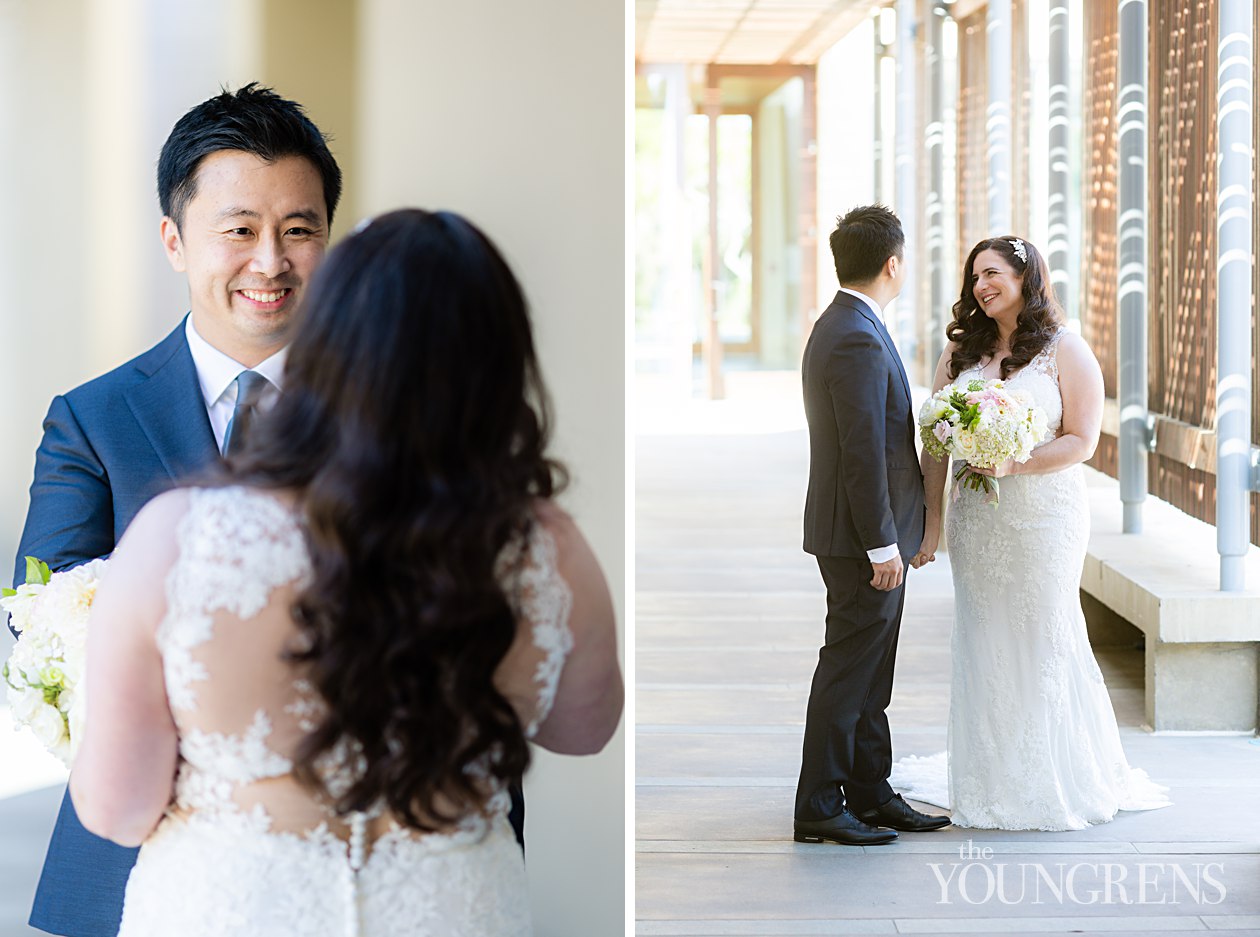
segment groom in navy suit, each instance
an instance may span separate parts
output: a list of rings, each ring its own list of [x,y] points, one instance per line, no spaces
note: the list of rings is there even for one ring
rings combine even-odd
[[[891,739],[887,717],[904,596],[905,564],[916,555],[924,535],[924,492],[916,449],[910,385],[898,353],[882,319],[882,308],[898,296],[906,279],[903,229],[895,214],[881,205],[856,208],[840,219],[829,240],[841,289],[813,327],[801,366],[810,444],[810,469],[804,517],[804,551],[815,555],[827,592],[826,632],[810,691],[794,820],[794,837],[798,842],[876,845],[896,840],[898,831],[919,832],[949,826],[949,818],[925,815],[908,806],[890,787]]]
[[[58,571],[110,553],[135,514],[154,495],[233,449],[255,407],[265,408],[278,395],[293,311],[327,247],[331,222],[340,195],[341,174],[323,136],[298,105],[254,84],[233,93],[223,92],[182,116],[162,148],[158,169],[162,243],[174,268],[188,276],[191,313],[158,345],[124,365],[52,400],[37,455],[29,510],[18,554],[18,581],[24,580],[25,555],[37,556]],[[50,933],[80,937],[114,937],[119,927],[125,884],[137,852],[96,837],[81,827],[68,794],[62,801],[29,923]]]

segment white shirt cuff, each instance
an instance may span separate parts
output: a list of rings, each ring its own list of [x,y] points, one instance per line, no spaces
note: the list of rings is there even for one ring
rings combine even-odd
[[[896,543],[894,544],[866,551],[871,564],[885,563],[898,555],[898,547]]]

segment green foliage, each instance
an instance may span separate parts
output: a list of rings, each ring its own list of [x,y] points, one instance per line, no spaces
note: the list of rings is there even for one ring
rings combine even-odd
[[[51,571],[48,565],[34,557],[29,556],[25,557],[26,567],[26,584],[47,585],[51,577]]]

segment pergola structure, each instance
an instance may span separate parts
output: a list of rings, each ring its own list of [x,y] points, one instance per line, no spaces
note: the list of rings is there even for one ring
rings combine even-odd
[[[1108,398],[1102,442],[1092,464],[1121,481],[1125,531],[1141,530],[1142,502],[1148,491],[1218,528],[1222,589],[1241,589],[1241,560],[1249,542],[1260,544],[1260,417],[1255,376],[1260,349],[1255,195],[1257,82],[1255,9],[1250,0],[898,0],[888,3],[793,0],[636,0],[636,52],[640,72],[672,63],[686,69],[694,86],[688,106],[715,119],[733,100],[734,79],[794,71],[810,80],[796,166],[802,194],[796,214],[802,261],[799,319],[802,342],[819,307],[819,233],[840,207],[815,198],[836,158],[811,131],[856,103],[818,78],[820,62],[838,48],[868,57],[870,81],[863,93],[876,100],[869,144],[869,200],[887,199],[903,218],[917,287],[897,301],[890,323],[910,372],[923,384],[930,380],[968,246],[986,235],[1029,232],[1043,245],[1057,293],[1101,360]],[[707,275],[702,340],[709,394],[721,396],[721,352],[713,278]],[[861,29],[874,40],[864,47],[851,39]],[[716,186],[718,167],[710,160],[710,184]],[[708,270],[718,262],[711,242]]]

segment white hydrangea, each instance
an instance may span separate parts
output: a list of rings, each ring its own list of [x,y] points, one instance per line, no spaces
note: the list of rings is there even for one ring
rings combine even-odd
[[[87,625],[91,607],[99,583],[107,568],[107,560],[98,559],[70,570],[52,574],[46,584],[26,583],[0,601],[0,607],[9,612],[19,638],[4,669],[8,700],[17,723],[30,727],[43,746],[69,766],[82,735],[84,700],[82,685],[85,669]]]

